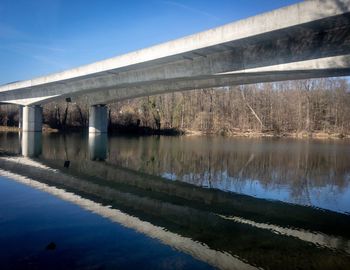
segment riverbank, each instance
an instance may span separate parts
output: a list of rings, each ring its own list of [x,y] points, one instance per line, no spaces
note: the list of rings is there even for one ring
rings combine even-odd
[[[13,126],[0,126],[0,132],[19,132],[20,130],[20,128]],[[56,133],[60,131],[57,129],[52,128],[47,125],[43,125],[43,127],[42,132],[47,133]]]
[[[18,132],[21,130],[17,127],[5,126],[0,126],[0,132]]]
[[[350,134],[334,133],[322,132],[318,131],[312,132],[284,132],[278,133],[273,131],[259,132],[260,131],[247,130],[243,131],[239,130],[230,131],[212,132],[204,132],[196,130],[182,130],[183,134],[187,136],[194,136],[215,135],[219,135],[227,137],[248,137],[257,138],[261,137],[280,138],[284,137],[289,138],[305,139],[309,138],[318,139],[343,139],[350,138]]]
[[[317,139],[350,139],[350,134],[336,133],[318,131],[310,132],[284,132],[266,131],[262,132],[251,130],[236,130],[213,132],[185,129],[162,129],[158,130],[147,127],[132,127],[120,126],[120,127],[109,129],[109,134],[132,135],[144,136],[151,135],[176,136],[200,136],[213,135],[229,137],[246,137],[257,138],[261,137],[278,138],[289,138],[306,139],[310,138]],[[60,132],[64,133],[69,132],[80,132],[84,130],[83,128],[79,128],[75,127],[62,130],[52,128],[45,124],[42,131],[45,133],[56,133]],[[5,126],[0,126],[0,132],[18,132],[21,130],[17,127]]]

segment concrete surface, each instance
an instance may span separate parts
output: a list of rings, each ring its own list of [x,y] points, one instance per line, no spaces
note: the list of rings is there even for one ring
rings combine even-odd
[[[41,132],[42,130],[42,107],[41,107],[37,105],[33,106],[27,106],[23,107],[22,131],[27,132]]]
[[[106,133],[107,131],[107,107],[104,105],[95,105],[90,107],[89,116],[89,133]]]

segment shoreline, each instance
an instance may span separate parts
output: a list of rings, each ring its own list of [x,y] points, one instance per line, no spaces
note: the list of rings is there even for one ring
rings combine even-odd
[[[212,136],[235,137],[258,138],[284,138],[307,139],[350,139],[350,134],[335,133],[321,132],[320,131],[314,132],[292,132],[278,133],[271,131],[267,132],[251,131],[253,130],[239,131],[239,130],[227,132],[207,132],[196,130],[182,129],[184,130],[178,129],[170,130],[166,129],[158,131],[159,130],[148,130],[147,132],[143,133],[141,129],[139,131],[133,132],[134,130],[129,132],[122,130],[119,132],[115,130],[107,133],[110,134],[129,135],[138,136],[136,135],[143,136],[157,135],[168,136]],[[63,130],[54,129],[47,126],[43,126],[42,133],[63,133],[80,132],[85,129],[77,129],[75,128]],[[20,132],[20,128],[16,127],[6,126],[0,126],[0,132]]]
[[[20,128],[13,126],[0,126],[0,132],[20,132],[21,130]],[[61,132],[57,129],[54,129],[47,126],[43,126],[42,131],[44,133],[56,133]]]
[[[293,132],[277,133],[272,131],[270,132],[261,132],[249,130],[245,131],[238,131],[221,133],[219,132],[205,132],[194,130],[183,130],[183,135],[188,136],[202,136],[213,135],[227,137],[236,137],[259,138],[284,138],[307,139],[350,139],[350,134],[335,133],[319,132],[321,131],[315,132]]]

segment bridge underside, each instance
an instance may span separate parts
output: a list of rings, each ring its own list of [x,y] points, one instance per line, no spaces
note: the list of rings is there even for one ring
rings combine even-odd
[[[94,90],[84,91],[84,93],[78,92],[61,95],[57,96],[58,95],[12,100],[7,103],[32,106],[39,105],[65,98],[69,98],[74,102],[82,101],[90,106],[101,104],[106,104],[128,99],[180,91],[239,85],[290,80],[307,79],[314,78],[329,77],[346,76],[350,75],[350,55],[345,56],[329,57],[321,59],[279,65],[273,66],[273,72],[271,67],[254,68],[249,70],[228,72],[212,75],[206,75],[188,78],[179,78],[168,80],[160,80],[137,83],[107,87],[107,86]]]

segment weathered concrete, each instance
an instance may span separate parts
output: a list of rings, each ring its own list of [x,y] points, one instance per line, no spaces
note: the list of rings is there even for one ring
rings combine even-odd
[[[41,107],[37,105],[33,106],[27,106],[23,107],[22,130],[25,132],[41,132],[42,130],[42,107]]]
[[[204,87],[210,87],[292,79],[350,75],[350,0],[312,0],[303,2],[209,30],[176,40],[88,65],[38,78],[0,86],[0,102],[26,105],[41,104],[57,99],[68,97],[74,98],[84,96],[93,104],[104,103],[130,98],[168,92],[194,89]],[[167,86],[165,90],[160,90],[163,86]]]
[[[107,118],[107,107],[104,105],[95,105],[90,107],[89,116],[89,133],[106,133],[107,131],[107,123],[108,125]]]

